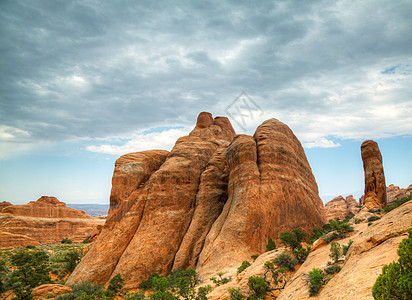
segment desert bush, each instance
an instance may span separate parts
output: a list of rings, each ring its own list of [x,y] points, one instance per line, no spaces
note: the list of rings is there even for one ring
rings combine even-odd
[[[374,222],[368,222],[368,226],[371,226],[373,223]]]
[[[371,216],[367,218],[368,222],[373,222],[382,218],[378,216]]]
[[[49,293],[48,295],[47,293],[46,299],[55,298],[56,297],[54,293]]]
[[[251,265],[250,262],[246,261],[243,261],[240,267],[238,267],[237,272],[237,274],[240,274],[242,272]]]
[[[332,234],[326,235],[326,236],[322,238],[326,243],[329,243],[334,240],[340,237],[339,236],[336,232],[334,232],[330,233]]]
[[[318,294],[323,284],[323,280],[324,276],[322,270],[314,268],[309,272],[308,277],[309,275],[309,279],[310,289],[309,287],[310,296],[314,296]]]
[[[240,288],[229,288],[228,291],[230,295],[230,300],[242,300],[243,298],[243,296],[241,292],[240,293]]]
[[[210,278],[211,281],[218,286],[220,286],[220,285],[228,283],[231,279],[229,276],[229,278],[227,277],[223,277],[224,273],[225,272],[219,272],[216,274],[220,277],[219,278],[215,277]]]
[[[86,239],[81,242],[85,244],[90,243],[90,241],[91,235],[89,235]]]
[[[318,228],[314,228],[313,227],[312,232],[309,239],[309,243],[312,244],[321,237],[325,234],[325,230]]]
[[[140,292],[133,293],[129,293],[125,296],[124,300],[143,300],[145,299],[145,295],[144,291],[140,291]]]
[[[299,228],[297,228],[290,231],[286,231],[281,233],[280,236],[281,243],[288,247],[289,247],[293,250],[302,248],[301,243],[306,237],[306,232],[305,232]]]
[[[412,194],[408,196],[401,199],[395,200],[395,202],[394,204],[390,206],[386,206],[384,209],[385,212],[389,212],[405,203],[411,200],[412,200]]]
[[[373,213],[379,213],[379,214],[383,212],[383,209],[379,208],[375,209],[369,209],[368,212]]]
[[[342,255],[342,250],[340,244],[336,242],[332,242],[331,244],[330,253],[329,255],[334,261],[336,263]]]
[[[146,281],[141,282],[139,286],[138,287],[145,290],[153,288],[153,279],[156,278],[160,277],[159,274],[155,273],[152,273]]]
[[[328,267],[324,270],[326,274],[332,274],[337,273],[341,271],[341,267],[338,265],[333,265]]]
[[[248,286],[250,290],[250,291],[254,293],[251,295],[251,299],[262,299],[267,295],[268,289],[267,291],[268,286],[267,282],[262,277],[256,276],[250,276],[248,280]]]
[[[117,293],[119,293],[121,289],[122,289],[124,284],[124,280],[118,272],[114,277],[113,276],[109,282],[109,285],[104,293],[104,294],[107,298],[114,299]]]
[[[272,238],[269,238],[268,242],[266,246],[266,252],[271,251],[276,249],[276,245]]]
[[[257,254],[253,255],[251,257],[253,260],[254,261],[260,256]]]
[[[71,240],[66,237],[67,238],[62,238],[64,239],[60,242],[63,244],[72,244],[73,243],[72,240]]]
[[[90,281],[89,281],[71,286],[73,292],[59,296],[55,299],[60,300],[71,300],[82,299],[86,300],[91,299],[89,300],[96,299],[103,299],[103,291],[104,287],[102,285],[94,284]]]
[[[288,270],[293,271],[296,264],[296,263],[290,255],[286,253],[280,253],[272,262],[280,268],[287,268]]]
[[[33,249],[37,248],[33,245],[29,245],[24,248],[28,249]]]
[[[65,253],[63,257],[62,262],[64,263],[65,269],[68,272],[73,272],[75,268],[80,261],[81,260],[81,256],[79,252],[77,251],[70,251],[66,253]]]
[[[381,300],[386,299],[412,299],[412,231],[410,228],[408,238],[402,240],[398,248],[397,253],[399,256],[398,262],[392,262],[391,264],[383,266],[382,273],[377,279],[372,289],[373,298]]]
[[[296,259],[299,263],[303,263],[306,259],[308,256],[310,252],[310,247],[305,248],[301,248],[298,250],[293,250],[293,253]]]
[[[198,288],[197,296],[196,300],[207,300],[207,294],[212,291],[212,286],[210,285],[206,285],[208,286],[203,286]]]
[[[349,249],[353,242],[353,240],[349,240],[348,245],[342,245],[342,255],[346,256],[347,253]]]

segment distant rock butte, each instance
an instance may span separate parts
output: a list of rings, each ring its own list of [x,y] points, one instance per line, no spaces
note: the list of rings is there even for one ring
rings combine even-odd
[[[264,252],[268,239],[272,238],[279,242],[279,232],[299,227],[309,232],[314,227],[320,227],[323,223],[322,203],[318,195],[317,185],[300,142],[286,125],[275,119],[270,119],[258,127],[254,136],[236,135],[228,119],[223,117],[213,118],[210,113],[203,112],[199,115],[196,126],[189,135],[178,139],[171,152],[156,150],[127,154],[116,160],[111,197],[111,206],[107,222],[80,263],[68,279],[67,284],[89,280],[105,285],[111,277],[119,273],[125,280],[125,289],[136,288],[141,281],[146,280],[153,271],[165,276],[174,268],[194,267],[203,278],[214,274],[239,264],[253,254]]]
[[[365,182],[365,188],[364,195],[363,206],[362,210],[365,210],[385,207],[387,203],[386,187],[385,180],[384,172],[382,162],[382,157],[378,145],[375,141],[367,140],[362,143],[361,148],[361,154],[363,162]]]
[[[410,185],[406,188],[399,188],[399,187],[392,184],[386,188],[387,200],[387,205],[392,205],[396,202],[395,201],[403,198],[408,196],[408,195],[412,194],[412,184]]]
[[[33,201],[25,205],[13,205],[3,208],[0,214],[0,248],[8,248],[25,246],[30,245],[39,245],[40,243],[58,243],[64,238],[68,238],[76,242],[82,241],[94,232],[98,225],[103,225],[105,220],[94,218],[81,211],[72,208],[66,207],[66,204],[53,197],[44,196],[36,201]]]
[[[0,203],[0,211],[1,213],[2,209],[8,206],[11,206],[12,204],[12,203],[5,201],[1,202]]]
[[[345,198],[339,196],[326,203],[324,207],[325,220],[329,221],[338,218],[341,220],[345,219],[346,216],[353,216],[359,212],[360,208],[355,206],[359,206],[359,203],[354,199],[352,195],[350,195]]]

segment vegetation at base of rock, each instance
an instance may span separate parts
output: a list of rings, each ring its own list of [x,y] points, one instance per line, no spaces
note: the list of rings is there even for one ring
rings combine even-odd
[[[128,293],[124,298],[124,300],[143,300],[145,299],[145,295],[144,291],[139,291],[141,292],[132,293]]]
[[[408,230],[409,236],[400,243],[397,252],[399,256],[398,262],[393,262],[388,265],[385,265],[382,270],[382,274],[378,277],[372,289],[372,294],[374,298],[379,300],[388,299],[412,299],[412,229]]]
[[[102,285],[94,284],[91,282],[85,282],[83,283],[77,284],[70,287],[74,290],[73,291],[72,293],[65,294],[60,296],[55,299],[59,300],[71,300],[80,299],[85,300],[100,299],[104,299],[104,288]]]
[[[353,242],[353,240],[349,240],[348,245],[342,245],[342,255],[346,256],[347,253],[349,249]]]
[[[295,268],[296,263],[290,255],[286,253],[280,253],[273,261],[273,263],[280,268],[286,268],[291,271],[293,271]]]
[[[371,216],[367,218],[368,222],[373,222],[382,218],[378,216]]]
[[[342,255],[342,249],[340,244],[336,242],[332,242],[331,245],[330,249],[330,253],[329,255],[333,260],[334,263],[336,263]]]
[[[260,256],[257,254],[253,255],[251,257],[253,260],[254,261]]]
[[[203,286],[198,288],[197,299],[198,300],[207,300],[207,294],[212,291],[212,286],[210,285],[206,285],[208,286]]]
[[[305,240],[307,233],[300,229],[301,228],[297,228],[290,231],[286,231],[281,233],[280,236],[281,243],[288,247],[289,247],[293,250],[302,248],[301,242]]]
[[[323,274],[322,270],[315,268],[313,269],[308,274],[309,278],[309,282],[310,286],[309,288],[310,296],[314,296],[318,294],[321,288],[322,288],[324,275]]]
[[[384,209],[385,212],[389,212],[405,203],[411,200],[412,200],[412,194],[408,196],[401,199],[395,200],[395,203],[393,205],[387,206]]]
[[[373,213],[378,213],[379,214],[383,212],[383,209],[379,208],[375,209],[369,209],[368,212]]]
[[[313,228],[309,241],[311,243],[315,242],[317,239],[322,238],[326,243],[330,243],[333,240],[346,237],[347,234],[354,231],[354,227],[350,226],[349,221],[352,218],[347,216],[342,222],[338,218],[334,220],[330,220],[329,223],[323,225],[322,229],[318,228]],[[332,235],[328,233],[333,232]]]
[[[247,261],[243,261],[240,267],[238,267],[237,272],[237,274],[240,274],[242,272],[251,265],[251,263]]]
[[[269,238],[268,242],[266,246],[266,252],[271,251],[276,249],[276,245],[272,238]]]
[[[308,256],[310,252],[311,247],[303,248],[303,247],[298,250],[293,250],[293,253],[298,263],[303,263],[306,259]]]
[[[341,271],[341,267],[338,265],[333,265],[328,267],[323,271],[327,274],[332,274],[337,273]]]
[[[62,238],[64,239],[60,242],[63,244],[72,244],[73,243],[72,240],[71,240],[66,237],[67,238]]]
[[[228,283],[231,279],[230,277],[223,277],[224,273],[223,272],[219,272],[216,274],[220,277],[219,278],[215,277],[210,278],[211,281],[215,284],[217,285],[215,286],[220,286],[220,285]]]
[[[123,287],[124,283],[124,279],[122,278],[120,274],[116,274],[110,281],[108,287],[104,293],[105,296],[109,298],[113,298],[120,292]]]
[[[268,291],[268,284],[265,280],[264,278],[257,276],[250,276],[248,280],[248,286],[250,290],[250,291],[254,293],[248,298],[251,299],[262,299],[267,295]]]
[[[156,278],[160,277],[161,276],[157,273],[152,273],[147,280],[144,281],[140,283],[140,285],[138,287],[145,290],[153,288],[153,279]]]
[[[90,242],[90,240],[91,236],[89,235],[86,239],[81,242],[85,244],[91,243]]]
[[[243,296],[241,292],[240,293],[240,288],[229,288],[228,291],[230,296],[230,300],[242,300],[243,298]]]

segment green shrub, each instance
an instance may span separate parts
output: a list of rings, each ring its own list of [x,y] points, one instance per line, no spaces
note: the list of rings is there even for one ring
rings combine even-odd
[[[179,269],[173,270],[170,274],[168,279],[169,283],[169,287],[171,291],[176,293],[184,299],[194,299],[196,294],[195,290],[195,286],[200,282],[198,275],[195,270],[189,268],[187,269]]]
[[[33,245],[29,245],[24,248],[28,249],[33,249],[37,248]]]
[[[402,241],[399,245],[397,252],[399,256],[398,262],[392,262],[391,264],[383,266],[382,273],[377,279],[372,289],[372,294],[375,299],[412,299],[412,231],[410,228],[408,238],[402,240]]]
[[[153,279],[156,278],[160,277],[159,274],[155,273],[152,273],[146,281],[141,282],[139,286],[137,286],[141,289],[147,290],[148,289],[152,289],[153,287]]]
[[[229,288],[228,291],[230,295],[230,300],[242,300],[243,298],[243,296],[241,292],[240,293],[240,288]]]
[[[210,278],[211,281],[218,286],[222,284],[224,284],[228,283],[231,279],[232,278],[222,277],[224,274],[224,272],[219,272],[216,274],[220,277],[218,278],[214,277]]]
[[[90,240],[91,236],[89,235],[86,239],[81,242],[85,244],[90,243]]]
[[[312,231],[311,236],[310,234],[309,242],[312,244],[321,237],[325,234],[325,230],[318,228],[313,228]]]
[[[368,222],[368,226],[371,226],[373,223],[372,222]]]
[[[66,253],[65,253],[62,259],[62,262],[64,262],[64,264],[66,271],[70,273],[73,272],[78,263],[80,262],[81,258],[80,253],[77,251],[70,251]]]
[[[355,220],[355,224],[360,224],[361,222],[361,220],[356,218]]]
[[[383,212],[383,209],[379,208],[375,209],[369,209],[368,212],[373,213],[379,213],[379,214]]]
[[[269,238],[268,242],[266,246],[266,252],[271,251],[276,249],[276,245],[274,241],[273,242],[272,238]]]
[[[334,240],[340,237],[339,236],[336,232],[335,232],[331,232],[333,233],[329,234],[322,238],[326,243],[329,243]]]
[[[115,298],[116,294],[120,292],[120,291],[123,287],[124,283],[124,280],[118,272],[114,277],[113,276],[109,282],[109,286],[108,287],[104,293],[105,296],[109,298]]]
[[[266,296],[268,291],[267,289],[268,287],[266,282],[263,277],[255,276],[250,276],[248,280],[248,286],[251,292],[253,292],[251,299],[257,299],[261,298],[262,299]]]
[[[86,300],[103,299],[103,289],[104,287],[102,285],[94,284],[90,281],[74,285],[70,287],[73,289],[73,293],[62,295],[56,298],[58,300],[71,300],[82,299]]]
[[[301,248],[298,250],[293,250],[293,253],[296,259],[299,263],[303,263],[306,259],[310,252],[310,247],[305,248]]]
[[[243,261],[241,265],[237,270],[237,274],[240,274],[242,272],[251,265],[250,262],[246,261]]]
[[[280,236],[281,243],[288,247],[289,247],[293,250],[302,248],[301,243],[306,237],[306,232],[298,228],[297,228],[290,231],[286,231],[281,233]]]
[[[198,291],[196,300],[207,300],[207,296],[206,296],[212,289],[211,285],[206,285],[208,286],[203,286],[198,288]]]
[[[308,273],[309,277],[310,289],[309,287],[310,296],[314,296],[318,294],[323,284],[323,278],[324,276],[322,270],[314,268]]]
[[[280,268],[286,268],[291,271],[293,271],[296,264],[296,263],[290,255],[286,253],[281,253],[273,260],[274,264],[278,266]]]
[[[54,293],[49,293],[48,295],[47,293],[46,299],[55,298],[56,297]]]
[[[346,256],[347,253],[349,249],[353,242],[353,240],[349,240],[348,245],[342,245],[342,255]]]
[[[333,265],[328,267],[324,270],[326,274],[332,274],[337,273],[341,271],[341,267],[338,265]]]
[[[132,293],[128,293],[124,299],[125,300],[143,300],[145,299],[145,295],[144,291],[139,291],[141,292]]]
[[[395,200],[395,202],[394,204],[390,206],[386,206],[384,209],[385,212],[389,212],[405,203],[411,200],[412,198],[412,194],[408,196],[401,199]]]
[[[340,244],[336,242],[332,242],[331,245],[330,252],[329,256],[333,259],[335,263],[339,260],[340,256],[342,256],[342,250]]]
[[[257,254],[253,255],[251,257],[253,260],[254,261],[260,256]]]
[[[381,219],[381,217],[377,216],[371,216],[367,218],[368,222],[371,222]]]
[[[72,244],[73,242],[69,239],[66,237],[67,238],[62,238],[64,239],[60,242],[63,244]]]

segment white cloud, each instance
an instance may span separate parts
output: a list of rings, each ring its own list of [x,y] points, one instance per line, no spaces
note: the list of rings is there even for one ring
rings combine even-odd
[[[183,136],[188,134],[191,130],[184,128],[178,128],[180,129],[171,128],[156,132],[145,133],[143,132],[132,135],[131,139],[123,145],[114,145],[106,144],[98,146],[93,145],[86,147],[87,151],[102,153],[117,155],[122,155],[127,153],[148,150],[160,149],[161,150],[171,150],[175,143],[177,139]]]
[[[332,148],[342,146],[338,143],[336,143],[331,140],[329,140],[325,138],[321,138],[319,139],[314,141],[308,142],[304,142],[303,145],[306,148]]]

